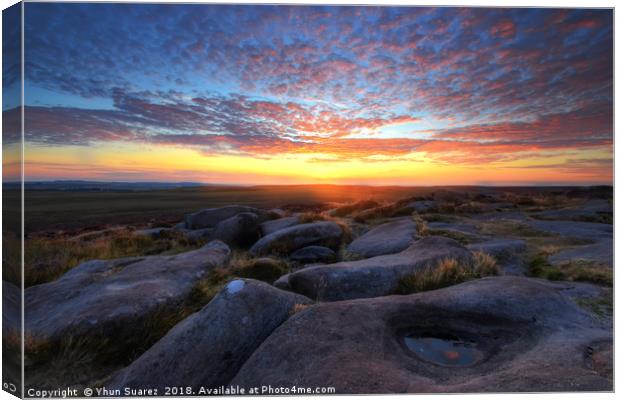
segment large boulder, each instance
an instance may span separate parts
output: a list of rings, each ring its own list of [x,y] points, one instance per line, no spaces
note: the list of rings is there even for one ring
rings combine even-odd
[[[228,384],[249,357],[269,335],[293,313],[297,304],[309,304],[310,300],[302,296],[280,290],[259,281],[238,279],[228,283],[212,301],[200,311],[183,320],[150,349],[114,377],[105,386],[120,389],[126,387],[159,389],[161,394],[166,386],[199,388],[204,387],[213,388]]]
[[[265,236],[282,229],[290,227],[299,224],[299,216],[292,216],[290,217],[286,217],[268,221],[264,222],[260,225],[261,232]]]
[[[472,253],[453,239],[443,237],[429,236],[415,242],[408,249],[396,254],[379,256],[367,259],[307,267],[289,275],[289,285],[294,291],[322,301],[336,301],[341,300],[384,296],[394,293],[398,286],[401,279],[425,269],[431,269],[435,267],[444,259],[452,258],[463,263],[471,262]]]
[[[334,387],[337,394],[406,393],[526,392],[571,391],[609,391],[614,388],[610,372],[612,336],[611,324],[605,324],[577,306],[564,292],[571,284],[555,284],[525,277],[494,277],[476,280],[438,290],[418,294],[317,304],[296,314],[275,330],[246,362],[230,384],[246,388],[266,386],[277,387],[290,387],[301,384],[305,387]]]
[[[194,287],[211,269],[223,266],[229,257],[230,248],[222,242],[214,241],[197,250],[170,256],[154,256],[139,258],[89,261],[74,268],[55,281],[30,287],[25,290],[25,328],[33,338],[57,342],[70,337],[74,339],[104,337],[116,343],[129,344],[144,337],[150,317],[157,314],[161,316],[168,312],[175,312],[190,296]]]
[[[320,246],[308,246],[295,251],[290,255],[290,260],[294,261],[300,264],[329,263],[335,262],[337,258],[336,253],[332,250],[326,247]]]
[[[225,206],[226,207],[204,209],[195,213],[184,216],[185,228],[190,229],[215,228],[219,223],[240,213],[254,213],[262,217],[266,214],[263,211],[253,207],[235,205]]]
[[[188,241],[192,243],[197,243],[207,241],[212,239],[215,228],[205,228],[199,229],[194,230],[186,229],[181,230],[185,236]]]
[[[249,247],[258,240],[260,235],[259,230],[259,218],[256,214],[248,212],[242,212],[219,223],[213,233],[213,238],[218,239],[232,246],[239,247]]]
[[[276,231],[263,237],[251,247],[250,252],[256,255],[264,255],[274,253],[285,254],[289,254],[304,247],[312,245],[318,245],[328,247],[333,249],[337,249],[341,242],[343,234],[342,228],[334,222],[326,221],[315,222],[297,225]]]
[[[394,221],[379,225],[356,239],[346,248],[350,252],[367,258],[381,255],[398,253],[409,247],[413,241],[418,238],[416,223],[410,218],[399,218]]]

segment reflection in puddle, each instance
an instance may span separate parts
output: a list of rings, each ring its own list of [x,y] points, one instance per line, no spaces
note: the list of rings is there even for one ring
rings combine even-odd
[[[473,364],[482,359],[483,353],[476,348],[476,343],[472,341],[467,341],[444,339],[429,337],[415,337],[409,336],[405,338],[405,343],[409,349],[422,359],[426,361],[445,366],[468,366]]]

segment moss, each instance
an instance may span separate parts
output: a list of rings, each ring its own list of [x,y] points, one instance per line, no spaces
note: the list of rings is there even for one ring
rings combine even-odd
[[[408,294],[438,289],[460,283],[470,280],[498,274],[498,269],[496,261],[492,256],[482,252],[474,252],[471,262],[460,262],[452,258],[444,259],[434,266],[404,277],[400,279],[395,294]]]

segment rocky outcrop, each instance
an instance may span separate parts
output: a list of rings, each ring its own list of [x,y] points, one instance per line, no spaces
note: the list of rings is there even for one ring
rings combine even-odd
[[[238,247],[249,247],[258,240],[260,235],[259,230],[259,218],[255,213],[243,212],[220,222],[212,234],[213,238],[221,240],[231,246]]]
[[[295,251],[291,255],[289,259],[300,264],[330,263],[335,262],[337,257],[336,253],[332,250],[326,247],[320,246],[308,246]]]
[[[309,246],[314,245],[324,246],[333,249],[337,249],[342,239],[343,231],[339,225],[333,222],[327,221],[321,221],[297,225],[276,231],[262,238],[251,247],[250,252],[256,255],[277,254],[290,254],[296,250]]]
[[[332,264],[308,267],[290,274],[289,279],[290,286],[294,291],[322,301],[333,301],[360,298],[377,297],[392,294],[396,289],[400,279],[425,269],[434,268],[442,259],[453,258],[462,262],[471,262],[471,252],[452,239],[442,237],[430,236],[413,243],[409,248],[397,254],[380,256],[356,261],[349,261]]]
[[[55,342],[70,337],[74,339],[104,337],[120,343],[128,344],[144,336],[148,319],[157,314],[161,317],[167,310],[171,312],[188,299],[195,284],[212,269],[224,265],[231,251],[223,242],[214,241],[197,250],[170,256],[156,256],[110,260],[95,260],[84,263],[74,268],[55,281],[27,288],[25,292],[26,331],[35,338]]]
[[[292,216],[290,217],[286,217],[268,221],[264,222],[260,225],[261,232],[265,236],[282,229],[290,227],[299,224],[299,216]]]
[[[176,326],[149,350],[114,377],[106,386],[114,388],[135,387],[158,388],[162,393],[165,386],[185,387],[190,386],[197,389],[202,386],[212,388],[228,384],[249,357],[269,335],[293,313],[296,304],[309,304],[310,300],[302,296],[280,290],[262,282],[238,279],[231,282],[203,309],[187,318]]]
[[[350,252],[367,258],[381,255],[398,253],[409,247],[414,240],[418,238],[417,231],[417,225],[411,218],[405,217],[378,226],[354,240],[346,249]]]
[[[240,213],[253,213],[262,216],[265,214],[263,211],[253,207],[234,205],[222,207],[205,209],[192,214],[186,215],[184,219],[185,228],[195,230],[193,229],[215,228],[219,223]]]
[[[566,284],[554,284],[544,281],[520,277],[496,277],[480,279],[443,289],[406,296],[393,296],[318,304],[296,314],[276,330],[247,361],[230,384],[248,388],[256,386],[289,387],[303,382],[304,386],[334,387],[337,394],[402,393],[429,393],[587,391],[613,390],[610,371],[612,331],[583,310],[563,294]]]

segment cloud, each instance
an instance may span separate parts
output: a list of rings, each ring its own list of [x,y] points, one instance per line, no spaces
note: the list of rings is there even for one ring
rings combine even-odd
[[[440,162],[467,164],[516,160],[544,151],[562,152],[610,148],[612,139],[613,35],[611,10],[597,10],[376,7],[260,6],[30,3],[25,29],[28,46],[25,63],[27,84],[76,99],[108,99],[114,106],[108,109],[78,108],[55,100],[26,94],[26,137],[29,142],[47,146],[88,145],[112,141],[135,141],[159,145],[191,147],[205,154],[233,154],[256,157],[273,157],[281,154],[320,153],[315,160],[396,158],[418,153]],[[410,138],[402,131],[399,139],[355,138],[384,128],[420,124],[433,127],[434,136],[425,140]],[[15,129],[15,110],[7,110],[7,140],[16,140]],[[41,104],[62,104],[54,108]]]

